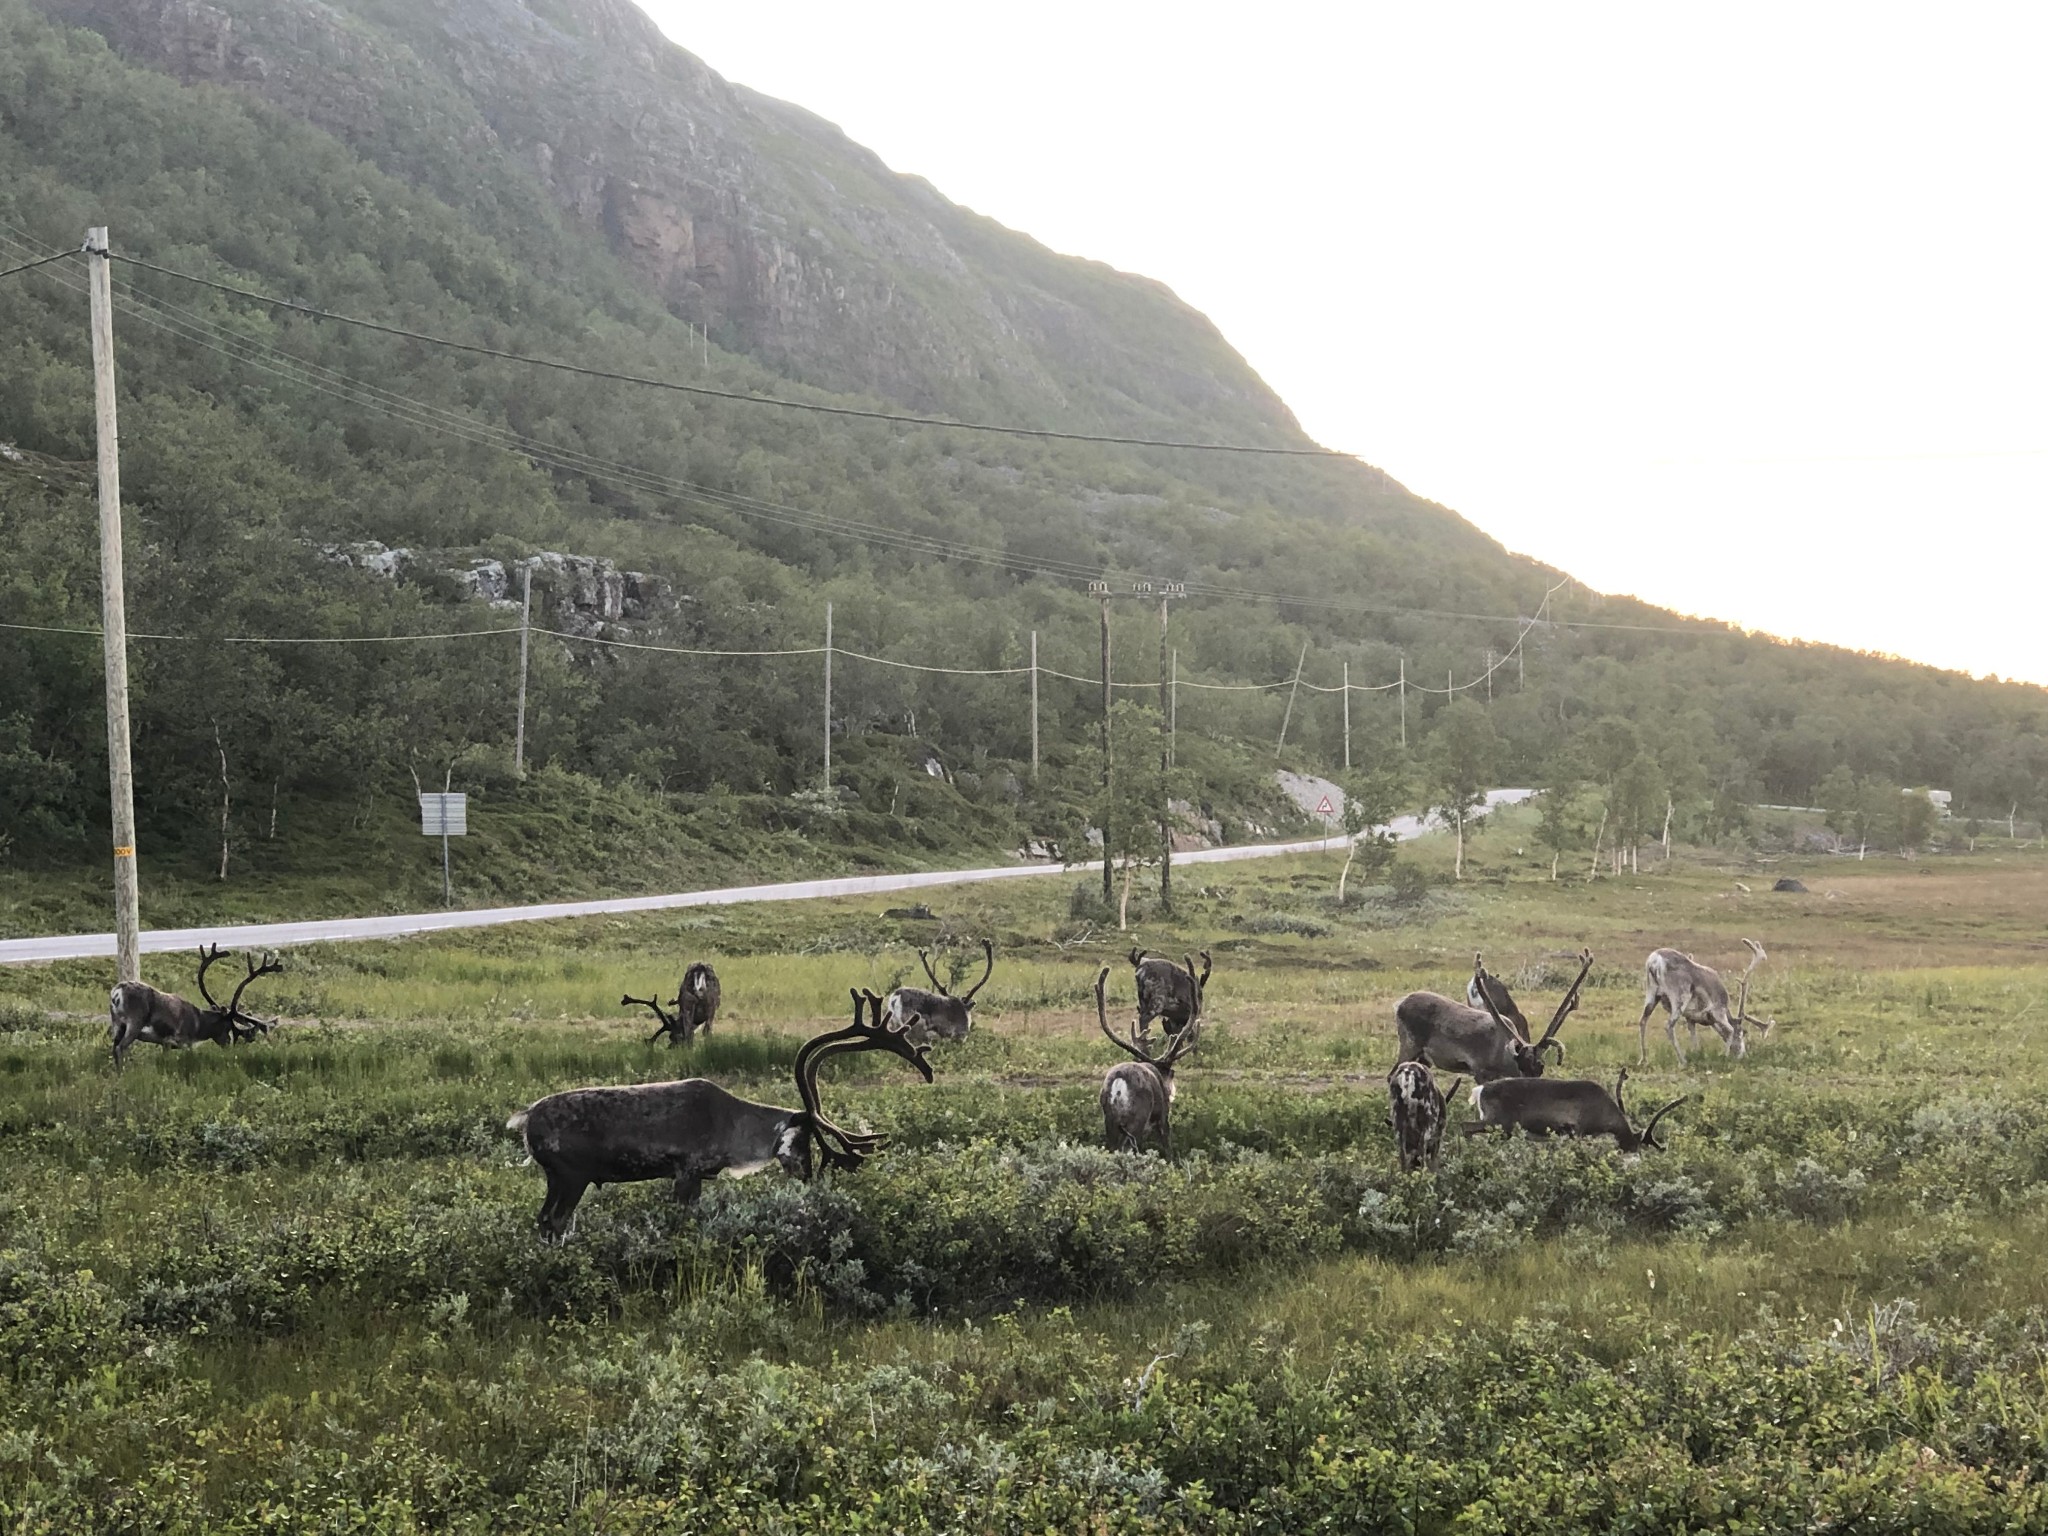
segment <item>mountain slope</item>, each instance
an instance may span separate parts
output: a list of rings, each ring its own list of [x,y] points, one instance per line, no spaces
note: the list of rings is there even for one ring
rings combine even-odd
[[[117,267],[131,624],[138,633],[342,638],[502,626],[472,595],[468,563],[562,551],[647,573],[648,602],[609,637],[707,650],[776,652],[817,646],[830,601],[838,645],[906,666],[844,661],[834,679],[835,782],[858,797],[861,855],[913,862],[939,848],[1070,829],[1091,791],[1092,691],[1049,679],[1042,698],[1045,775],[1031,788],[1025,684],[907,667],[1016,668],[1036,633],[1045,665],[1086,677],[1098,643],[1086,576],[1186,580],[1171,639],[1190,682],[1272,684],[1305,657],[1308,684],[1472,681],[1559,579],[1366,466],[1033,441],[791,413],[537,371],[283,313],[127,265]],[[123,253],[443,336],[735,391],[994,416],[1071,429],[1299,443],[1291,417],[1205,322],[1154,284],[1051,253],[897,176],[817,119],[725,84],[627,10],[583,0],[528,10],[491,0],[423,5],[0,0],[0,257],[74,246],[86,224],[108,222]],[[1577,591],[1562,594],[1488,704],[1504,778],[1590,754],[1650,761],[1695,831],[1723,830],[1742,796],[1807,801],[1830,769],[1950,786],[1998,815],[2048,788],[2041,693],[1739,634]],[[136,718],[145,833],[158,858],[213,868],[225,793],[234,869],[284,867],[276,827],[368,825],[421,774],[453,771],[514,801],[543,792],[505,777],[516,647],[490,636],[431,647],[138,644]],[[789,794],[819,779],[817,658],[724,660],[548,641],[536,647],[527,750],[558,775],[702,821],[850,839]],[[0,282],[0,436],[50,473],[0,472],[0,607],[13,622],[91,629],[97,592],[90,479],[61,472],[93,452],[80,271],[62,266]],[[106,813],[90,639],[0,629],[0,822],[19,855],[63,863],[91,846]],[[1341,762],[1344,717],[1334,696],[1281,690],[1182,691],[1187,793],[1217,811],[1255,812],[1283,718],[1304,766]],[[1427,738],[1443,698],[1354,697],[1357,757]],[[1117,615],[1117,674],[1131,684],[1157,675],[1157,618],[1134,607]],[[365,538],[419,552],[398,582],[327,552]],[[542,618],[565,630],[580,623],[558,563],[536,585]],[[937,786],[901,741],[914,735],[975,776]]]
[[[233,7],[54,0],[50,13],[104,32],[122,51],[190,80],[224,84],[270,101],[475,217],[520,217],[534,186],[611,250],[673,314],[779,371],[832,390],[874,392],[909,406],[1127,433],[1200,428],[1261,442],[1301,441],[1291,415],[1204,319],[1155,283],[1054,254],[948,202],[920,180],[892,174],[879,159],[812,114],[726,83],[621,0],[576,0],[531,8],[511,0],[355,1],[337,8],[291,0],[241,0]]]

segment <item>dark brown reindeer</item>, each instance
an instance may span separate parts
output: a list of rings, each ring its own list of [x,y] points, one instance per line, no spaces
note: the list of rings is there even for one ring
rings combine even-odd
[[[913,1019],[917,1021],[912,1038],[915,1043],[924,1043],[934,1038],[954,1042],[964,1039],[971,1029],[973,1000],[993,973],[993,941],[982,940],[987,963],[984,975],[970,990],[956,998],[936,976],[923,949],[916,951],[934,990],[900,986],[891,990],[884,1005],[890,1026],[911,1030]]]
[[[1438,1091],[1432,1071],[1420,1062],[1401,1062],[1389,1073],[1390,1119],[1394,1129],[1401,1171],[1409,1173],[1426,1166],[1433,1173],[1437,1168],[1441,1139],[1448,1120],[1449,1105],[1464,1081],[1456,1078],[1448,1090]]]
[[[677,996],[664,1005],[657,999],[622,996],[621,1006],[638,1005],[651,1009],[661,1024],[649,1039],[649,1045],[667,1035],[671,1047],[690,1044],[695,1033],[700,1030],[708,1035],[721,1001],[721,989],[716,973],[708,963],[695,962],[685,971]],[[676,1009],[673,1015],[667,1008]]]
[[[1480,982],[1493,982],[1477,956],[1472,991],[1485,1006],[1474,1006],[1429,992],[1410,993],[1397,1004],[1398,1062],[1425,1062],[1440,1071],[1466,1073],[1479,1083],[1517,1077],[1538,1078],[1544,1073],[1544,1052],[1553,1050],[1560,1066],[1565,1058],[1564,1045],[1556,1036],[1568,1016],[1577,1009],[1579,992],[1593,960],[1591,952],[1581,951],[1581,973],[1568,990],[1543,1035],[1533,1041],[1492,1007],[1494,989]]]
[[[561,1241],[572,1228],[576,1207],[590,1185],[672,1179],[677,1200],[695,1202],[704,1180],[723,1172],[744,1176],[777,1162],[792,1176],[808,1180],[813,1174],[813,1143],[828,1166],[854,1170],[884,1145],[883,1136],[845,1131],[823,1115],[816,1082],[818,1065],[834,1054],[882,1049],[901,1057],[930,1082],[929,1046],[911,1043],[906,1029],[884,1023],[882,1000],[870,992],[854,991],[852,1025],[813,1037],[798,1053],[793,1072],[802,1110],[745,1101],[706,1079],[577,1089],[547,1096],[508,1119],[507,1129],[520,1133],[530,1156],[546,1175],[547,1191],[536,1222],[544,1240]]]
[[[266,956],[260,965],[254,957],[247,957],[247,973],[224,1006],[213,997],[207,987],[207,970],[227,954],[216,944],[200,950],[197,984],[208,1006],[204,1010],[177,994],[166,993],[139,981],[118,983],[110,992],[110,1025],[113,1058],[117,1068],[137,1041],[182,1048],[210,1040],[223,1047],[267,1034],[276,1021],[244,1013],[239,1006],[244,992],[259,977],[282,972],[282,963],[273,956]]]
[[[1490,1130],[1520,1127],[1533,1136],[1611,1136],[1622,1152],[1635,1152],[1646,1146],[1661,1151],[1665,1145],[1655,1137],[1656,1127],[1665,1115],[1686,1101],[1683,1095],[1659,1108],[1639,1131],[1630,1122],[1622,1097],[1627,1074],[1622,1068],[1611,1096],[1601,1084],[1590,1080],[1549,1080],[1507,1079],[1473,1086],[1471,1100],[1479,1119],[1464,1126],[1468,1135]]]
[[[1137,998],[1136,1032],[1139,1038],[1147,1038],[1151,1021],[1158,1018],[1170,1037],[1201,1014],[1205,989],[1213,963],[1209,951],[1199,951],[1202,967],[1199,977],[1195,977],[1191,960],[1184,957],[1185,969],[1163,957],[1151,957],[1135,946],[1128,955],[1135,974]]]
[[[1699,1024],[1706,1021],[1722,1039],[1727,1054],[1738,1059],[1746,1054],[1750,1023],[1745,1012],[1750,975],[1768,955],[1757,941],[1746,938],[1741,940],[1753,953],[1741,979],[1739,1000],[1734,1016],[1730,1016],[1727,991],[1718,973],[1676,949],[1662,948],[1652,952],[1645,964],[1645,1001],[1639,1021],[1639,1066],[1647,1060],[1647,1023],[1658,1006],[1667,1008],[1667,1036],[1681,1066],[1686,1058],[1676,1039],[1677,1024],[1682,1020],[1688,1024],[1690,1041],[1697,1048]],[[1776,1022],[1768,1018],[1755,1027],[1758,1038],[1766,1037]]]
[[[1137,1152],[1145,1135],[1157,1133],[1166,1158],[1173,1159],[1170,1117],[1175,1095],[1174,1069],[1177,1062],[1195,1048],[1202,1024],[1199,1011],[1177,1032],[1169,1036],[1163,1053],[1154,1057],[1141,1031],[1134,1025],[1128,1036],[1119,1036],[1108,1024],[1106,1013],[1106,983],[1110,967],[1103,966],[1095,987],[1100,1029],[1109,1040],[1134,1059],[1111,1068],[1106,1074],[1099,1100],[1105,1123],[1105,1135],[1113,1148]],[[1199,1000],[1200,988],[1189,962],[1187,979]]]

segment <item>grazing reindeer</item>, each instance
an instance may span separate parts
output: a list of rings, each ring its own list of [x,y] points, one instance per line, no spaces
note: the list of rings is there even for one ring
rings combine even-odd
[[[993,941],[982,940],[987,963],[984,975],[969,991],[955,998],[936,976],[923,949],[916,951],[935,990],[899,986],[889,993],[885,1006],[890,1026],[909,1029],[916,1020],[913,1043],[924,1043],[934,1038],[956,1042],[965,1038],[971,1028],[973,999],[993,973]]]
[[[1409,993],[1397,1006],[1398,1062],[1425,1062],[1438,1070],[1470,1074],[1477,1083],[1519,1077],[1538,1078],[1544,1071],[1544,1051],[1554,1051],[1560,1066],[1564,1059],[1564,1044],[1555,1037],[1568,1016],[1576,1010],[1579,992],[1592,963],[1591,951],[1581,951],[1582,970],[1559,1005],[1543,1036],[1533,1042],[1491,1006],[1478,1007],[1428,992]],[[1492,1005],[1496,983],[1475,957],[1475,976],[1470,990],[1485,1004]]]
[[[1100,1095],[1106,1135],[1113,1148],[1136,1152],[1144,1135],[1156,1132],[1168,1160],[1173,1158],[1169,1117],[1175,1095],[1174,1066],[1196,1045],[1202,1021],[1198,1011],[1178,1032],[1168,1037],[1165,1052],[1155,1058],[1147,1047],[1143,1034],[1135,1025],[1128,1036],[1118,1036],[1107,1022],[1105,990],[1109,967],[1103,966],[1096,984],[1099,1023],[1104,1035],[1134,1060],[1112,1067],[1106,1075]],[[1201,992],[1189,962],[1187,979],[1198,999]]]
[[[717,974],[708,963],[692,963],[685,972],[676,998],[670,1000],[667,1007],[678,1010],[672,1016],[657,999],[622,996],[621,1006],[638,1005],[651,1009],[661,1024],[647,1042],[651,1044],[666,1034],[670,1045],[688,1045],[698,1029],[708,1034],[720,1006],[721,992]]]
[[[1162,957],[1148,957],[1143,950],[1134,947],[1128,956],[1135,973],[1137,996],[1136,1032],[1141,1039],[1148,1037],[1151,1020],[1159,1019],[1170,1037],[1202,1013],[1203,996],[1213,963],[1209,951],[1199,951],[1202,967],[1199,978],[1195,978],[1191,959],[1187,960],[1185,969]]]
[[[799,1050],[793,1074],[804,1108],[797,1110],[745,1101],[706,1079],[577,1089],[547,1096],[507,1120],[546,1175],[547,1191],[536,1222],[544,1240],[561,1241],[573,1227],[574,1211],[589,1186],[671,1178],[678,1201],[694,1203],[704,1179],[726,1171],[742,1177],[777,1161],[794,1178],[812,1177],[814,1138],[826,1164],[854,1170],[883,1145],[882,1136],[847,1132],[828,1120],[820,1106],[815,1072],[824,1058],[839,1053],[882,1049],[897,1054],[932,1082],[927,1045],[912,1045],[905,1028],[884,1024],[882,1000],[870,992],[854,991],[852,1025],[814,1037]]]
[[[1531,1035],[1529,1023],[1515,1002],[1503,981],[1479,967],[1475,955],[1475,974],[1468,985],[1466,1001],[1471,1007],[1486,1009],[1490,1002],[1490,1011],[1500,1016],[1513,1032],[1526,1041]]]
[[[1639,1131],[1630,1122],[1622,1098],[1627,1072],[1622,1068],[1611,1096],[1601,1084],[1590,1080],[1545,1080],[1511,1079],[1475,1085],[1471,1097],[1479,1119],[1464,1126],[1467,1134],[1519,1126],[1531,1135],[1612,1136],[1622,1152],[1635,1152],[1646,1146],[1661,1151],[1665,1145],[1654,1136],[1661,1118],[1686,1101],[1684,1095],[1659,1108]]]
[[[163,992],[140,981],[119,983],[110,992],[110,1027],[114,1063],[119,1068],[130,1048],[138,1041],[181,1048],[210,1040],[224,1047],[268,1033],[275,1022],[244,1013],[239,1006],[247,987],[261,976],[280,973],[283,965],[274,956],[266,956],[260,966],[254,957],[247,957],[247,974],[224,1007],[207,989],[207,971],[226,954],[217,944],[199,951],[198,987],[208,1006],[203,1010],[180,996]]]
[[[1395,1133],[1401,1170],[1408,1173],[1423,1167],[1436,1172],[1442,1135],[1448,1120],[1448,1105],[1463,1083],[1462,1076],[1446,1091],[1438,1091],[1432,1072],[1418,1061],[1398,1063],[1389,1074],[1390,1116]]]
[[[1699,1024],[1706,1021],[1721,1038],[1728,1055],[1739,1058],[1746,1054],[1748,1026],[1746,1003],[1750,974],[1768,955],[1756,940],[1745,938],[1742,942],[1752,950],[1752,958],[1741,979],[1740,997],[1734,1017],[1730,1017],[1726,988],[1717,972],[1675,949],[1661,948],[1651,953],[1645,964],[1645,1001],[1639,1021],[1639,1066],[1647,1060],[1647,1023],[1658,1005],[1667,1008],[1667,1035],[1681,1066],[1687,1060],[1676,1039],[1676,1026],[1682,1018],[1689,1026],[1690,1042],[1697,1047]],[[1766,1019],[1755,1029],[1759,1038],[1766,1037],[1775,1024],[1775,1019]]]

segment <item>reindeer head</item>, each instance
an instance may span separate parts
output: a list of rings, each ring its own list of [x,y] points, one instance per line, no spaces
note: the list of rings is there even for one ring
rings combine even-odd
[[[1106,965],[1100,969],[1095,987],[1099,1025],[1104,1036],[1136,1062],[1153,1068],[1164,1082],[1169,1103],[1174,1095],[1173,1073],[1176,1063],[1196,1047],[1203,1022],[1200,1013],[1201,984],[1190,960],[1187,964],[1187,972],[1197,1000],[1196,1012],[1183,1028],[1169,1036],[1163,1052],[1154,1056],[1145,1040],[1139,1036],[1134,1021],[1125,1035],[1120,1035],[1109,1026],[1106,1013],[1106,983],[1110,968]]]
[[[1747,1018],[1746,1007],[1751,973],[1768,957],[1762,946],[1755,940],[1746,938],[1742,941],[1752,952],[1752,958],[1740,981],[1738,1002],[1734,1017],[1730,1021],[1729,1047],[1732,1055],[1738,1058],[1745,1056],[1748,1043],[1748,1032],[1753,1026],[1758,1039],[1766,1038],[1775,1025],[1775,1018],[1769,1018],[1753,1025]]]
[[[854,1011],[850,1026],[814,1037],[799,1051],[794,1068],[796,1084],[804,1106],[800,1125],[792,1126],[816,1136],[821,1156],[829,1165],[848,1170],[856,1169],[886,1143],[882,1135],[844,1131],[822,1113],[816,1079],[818,1065],[830,1055],[881,1049],[895,1054],[918,1070],[928,1084],[934,1079],[927,1045],[911,1043],[906,1026],[885,1024],[883,1017],[883,1000],[867,990],[849,989]],[[778,1158],[791,1173],[808,1173],[808,1148],[799,1137],[790,1136],[777,1149]],[[872,1012],[873,1023],[865,1022],[865,1015]]]
[[[1592,951],[1581,949],[1581,971],[1564,996],[1542,1036],[1532,1041],[1524,1028],[1517,1028],[1514,1020],[1504,1014],[1496,999],[1507,997],[1507,989],[1483,967],[1483,956],[1475,954],[1475,973],[1467,993],[1477,1006],[1483,1006],[1498,1025],[1512,1037],[1512,1050],[1520,1075],[1527,1077],[1543,1076],[1545,1050],[1554,1051],[1557,1065],[1563,1067],[1566,1048],[1557,1035],[1565,1020],[1577,1008],[1580,990],[1592,964]]]
[[[1655,1150],[1665,1150],[1665,1144],[1656,1138],[1656,1128],[1665,1115],[1685,1102],[1688,1096],[1681,1096],[1660,1107],[1638,1132],[1631,1123],[1622,1097],[1628,1070],[1624,1067],[1619,1071],[1613,1097],[1627,1134],[1616,1133],[1616,1142],[1623,1152],[1636,1151],[1646,1147]]]
[[[278,1021],[258,1017],[241,1011],[240,1004],[243,994],[252,983],[262,976],[282,973],[281,960],[272,955],[265,955],[260,964],[254,956],[244,957],[248,973],[237,985],[228,1003],[223,1005],[211,995],[206,983],[208,968],[227,954],[216,943],[200,951],[200,964],[197,979],[198,988],[208,1004],[211,1017],[224,1022],[236,1041],[244,1041],[258,1034],[266,1034]]]

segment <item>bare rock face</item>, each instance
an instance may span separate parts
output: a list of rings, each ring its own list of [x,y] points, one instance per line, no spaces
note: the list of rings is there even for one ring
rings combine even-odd
[[[383,169],[481,217],[530,221],[550,204],[597,237],[678,317],[706,330],[718,345],[825,388],[875,393],[919,409],[1025,414],[1055,424],[1193,428],[1298,442],[1294,418],[1204,319],[1157,283],[1062,255],[949,202],[920,179],[900,175],[817,116],[728,83],[621,0],[31,0],[62,21],[100,31],[119,52],[180,78],[250,92],[332,134]]]
[[[577,636],[604,637],[618,627],[654,621],[677,605],[667,583],[651,573],[619,570],[610,559],[547,551],[512,563],[479,556],[457,566],[450,555],[388,547],[374,540],[321,547],[323,557],[389,580],[415,580],[430,576],[450,580],[470,598],[509,610],[521,606],[524,570],[532,569],[536,624]]]

